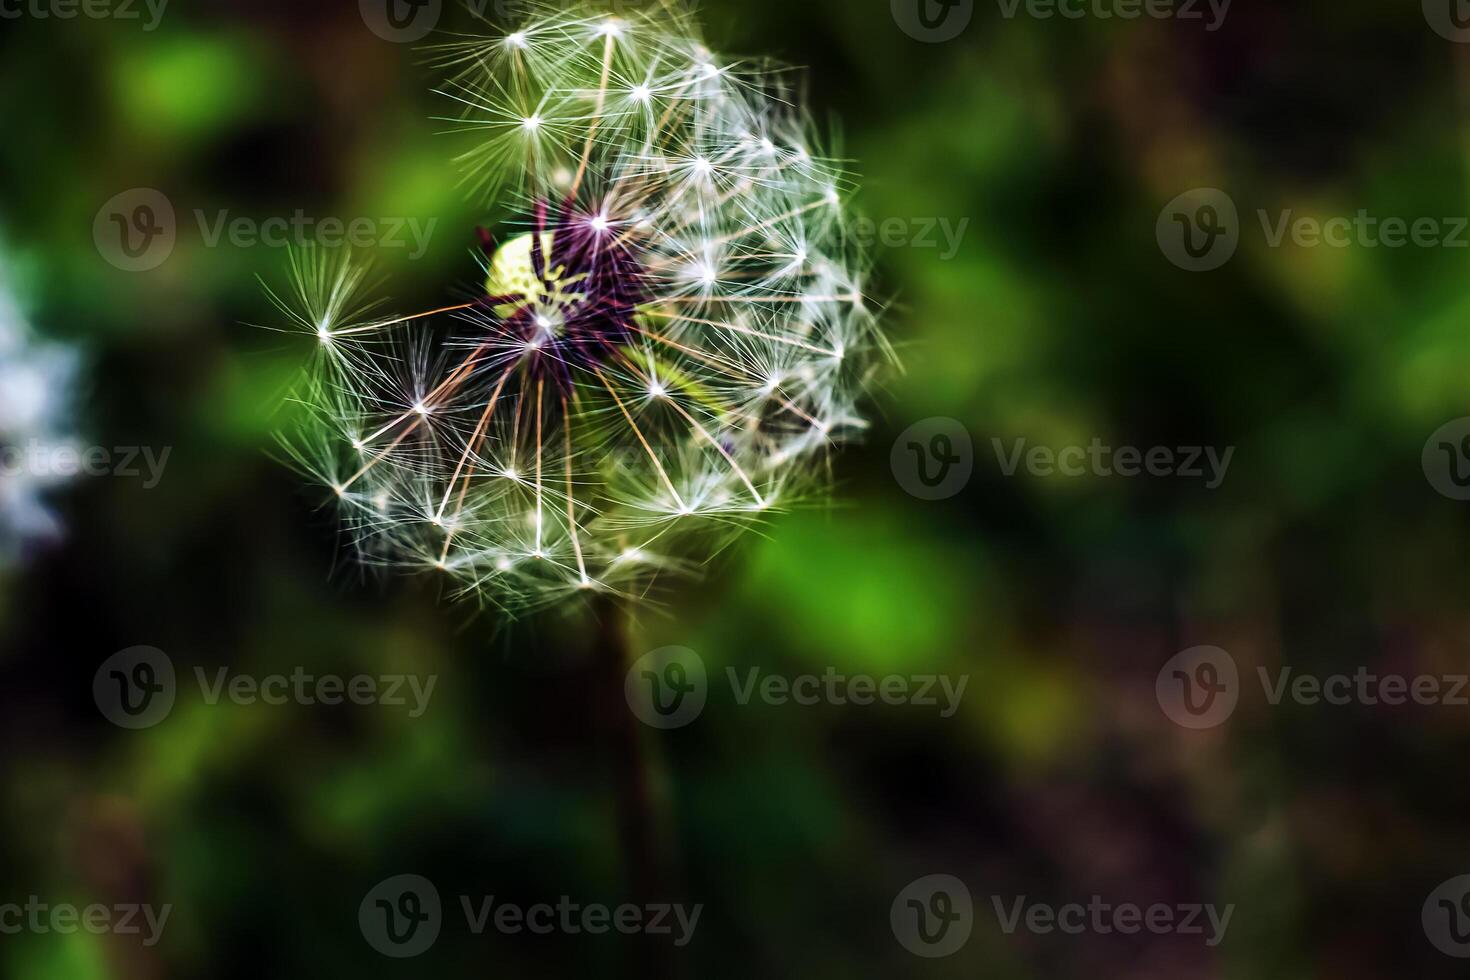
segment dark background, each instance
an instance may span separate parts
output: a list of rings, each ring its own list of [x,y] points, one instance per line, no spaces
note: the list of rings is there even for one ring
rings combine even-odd
[[[783,516],[695,582],[634,613],[632,654],[678,643],[723,670],[968,675],[964,706],[948,720],[923,706],[740,706],[718,682],[700,719],[676,732],[636,731],[650,792],[663,900],[705,904],[694,943],[673,953],[621,937],[470,935],[455,896],[619,903],[641,877],[618,833],[620,677],[598,665],[599,628],[575,607],[511,624],[444,601],[431,580],[365,580],[346,560],[322,502],[271,454],[310,341],[281,332],[262,285],[285,282],[285,250],[205,245],[192,214],[437,217],[428,254],[381,256],[405,309],[474,281],[473,227],[499,216],[457,189],[423,52],[375,37],[352,2],[172,2],[154,32],[118,19],[0,19],[0,224],[7,275],[38,333],[76,345],[87,363],[74,428],[91,445],[173,448],[159,487],[116,476],[78,481],[51,496],[68,535],[0,573],[0,900],[174,905],[157,947],[123,936],[0,935],[0,971],[19,978],[526,976],[1157,978],[1463,977],[1427,939],[1419,915],[1433,888],[1470,870],[1469,706],[1269,705],[1254,672],[1462,674],[1467,668],[1467,505],[1437,493],[1420,468],[1426,438],[1470,409],[1470,248],[1269,247],[1255,212],[1444,218],[1467,213],[1467,47],[1440,37],[1415,3],[1235,4],[1217,32],[1196,21],[1008,18],[984,1],[960,38],[932,45],[908,36],[883,0],[706,0],[710,44],[809,66],[809,100],[864,179],[857,205],[875,220],[969,219],[958,254],[909,244],[878,249],[878,284],[905,367],[874,395],[871,440],[839,458],[834,506]],[[180,671],[437,674],[432,707],[419,719],[382,707],[208,705],[186,684],[169,719],[143,732],[113,727],[92,701],[92,675],[115,652],[143,643],[166,651]],[[1214,949],[1197,936],[1005,935],[990,897],[1059,903],[1234,903],[1228,938]],[[990,440],[1039,445],[1236,446],[1227,480],[1004,475]],[[425,874],[446,898],[447,926],[432,951],[413,961],[382,958],[358,931],[357,904],[384,877]],[[1175,653],[1203,643],[1229,650],[1245,682],[1234,717],[1206,732],[1176,727],[1155,702],[1155,675]],[[1192,274],[1169,263],[1154,236],[1164,204],[1194,187],[1223,188],[1241,209],[1241,249],[1222,269]],[[180,213],[179,245],[158,270],[127,274],[102,259],[91,235],[99,207],[136,186],[161,189]],[[946,960],[913,957],[889,928],[890,903],[910,881],[936,872],[960,877],[975,897],[974,936]],[[957,497],[930,503],[906,494],[889,461],[898,433],[935,415],[958,419],[974,437],[975,476]]]

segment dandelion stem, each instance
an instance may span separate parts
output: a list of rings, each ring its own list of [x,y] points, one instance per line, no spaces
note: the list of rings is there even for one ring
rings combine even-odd
[[[597,623],[593,662],[594,681],[586,686],[598,700],[590,714],[601,721],[605,744],[613,756],[616,813],[622,868],[631,900],[642,906],[669,894],[667,861],[660,841],[667,839],[665,809],[651,788],[650,770],[653,765],[642,738],[642,727],[623,700],[624,679],[633,664],[627,615],[615,599],[602,595],[595,600],[591,612]],[[629,943],[626,976],[664,978],[673,975],[665,944],[644,937],[642,943]]]

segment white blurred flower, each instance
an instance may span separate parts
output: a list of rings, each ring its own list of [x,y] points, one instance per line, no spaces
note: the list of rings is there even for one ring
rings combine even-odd
[[[61,480],[52,473],[38,471],[31,465],[36,449],[66,445],[71,441],[66,428],[77,365],[76,353],[61,345],[37,342],[13,297],[0,281],[0,566],[15,561],[28,541],[57,537],[61,528],[41,500],[45,491]]]

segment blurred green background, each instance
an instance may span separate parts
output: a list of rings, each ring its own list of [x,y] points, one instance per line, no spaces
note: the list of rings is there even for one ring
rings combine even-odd
[[[1470,707],[1271,706],[1250,685],[1228,724],[1202,733],[1175,727],[1154,702],[1155,674],[1177,651],[1202,643],[1229,649],[1242,670],[1466,672],[1467,506],[1436,494],[1419,467],[1429,433],[1470,411],[1470,252],[1448,248],[1269,247],[1254,212],[1441,217],[1467,213],[1467,49],[1437,35],[1416,4],[1239,5],[1216,32],[1187,21],[1008,18],[985,2],[957,40],[923,44],[904,32],[883,0],[705,0],[703,14],[713,48],[809,66],[809,97],[864,180],[858,204],[873,219],[969,221],[960,248],[880,247],[877,281],[905,367],[874,397],[871,441],[840,456],[835,505],[786,516],[631,625],[634,655],[672,643],[696,650],[711,670],[968,675],[964,705],[951,719],[920,706],[739,706],[719,681],[694,725],[639,735],[666,900],[705,904],[694,943],[655,955],[619,937],[472,936],[460,921],[419,960],[380,957],[358,931],[358,902],[381,879],[412,871],[435,881],[453,921],[459,894],[619,903],[639,877],[618,841],[618,752],[608,733],[622,678],[596,662],[597,631],[575,610],[511,624],[443,602],[431,580],[365,581],[342,554],[330,514],[271,454],[285,399],[311,351],[303,338],[258,328],[279,322],[259,282],[284,283],[285,249],[205,244],[193,215],[437,218],[426,255],[381,254],[398,305],[424,308],[473,279],[474,227],[498,216],[458,190],[424,53],[368,31],[355,2],[175,0],[151,32],[138,21],[22,17],[0,21],[0,224],[9,276],[38,332],[81,345],[87,366],[76,429],[92,445],[173,447],[164,480],[84,479],[52,496],[68,537],[0,576],[1,901],[171,903],[164,941],[148,949],[127,936],[0,935],[0,973],[21,978],[520,976],[1155,978],[1357,978],[1463,976],[1423,935],[1419,909],[1435,885],[1470,870]],[[167,721],[140,733],[111,726],[92,701],[92,675],[112,653],[141,643],[165,650],[181,671],[437,674],[433,705],[420,719],[384,708],[208,705],[187,684]],[[1005,935],[989,896],[1084,902],[1095,893],[1119,901],[1235,904],[1229,937]],[[1113,445],[1238,447],[1228,479],[1213,492],[1190,480],[1004,476],[990,440],[1083,446],[1095,437]],[[917,959],[894,938],[889,905],[908,882],[938,872],[963,878],[976,900],[975,935],[954,957]],[[1211,274],[1176,269],[1154,239],[1160,208],[1193,187],[1225,188],[1243,215],[1240,252]],[[104,201],[138,186],[160,189],[179,211],[178,246],[159,269],[129,274],[100,257],[91,228]],[[959,419],[975,439],[975,477],[958,497],[928,503],[905,493],[889,464],[897,434],[934,415]]]

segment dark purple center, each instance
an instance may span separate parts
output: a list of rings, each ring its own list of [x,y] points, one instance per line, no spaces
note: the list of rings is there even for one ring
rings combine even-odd
[[[534,229],[529,233],[531,289],[524,293],[487,297],[485,303],[502,312],[514,306],[502,325],[507,334],[525,344],[532,367],[570,382],[574,369],[590,370],[604,364],[617,349],[628,344],[637,330],[635,318],[638,307],[648,301],[647,274],[631,248],[628,227],[598,210],[579,209],[569,199],[556,206],[543,199],[536,204]]]

